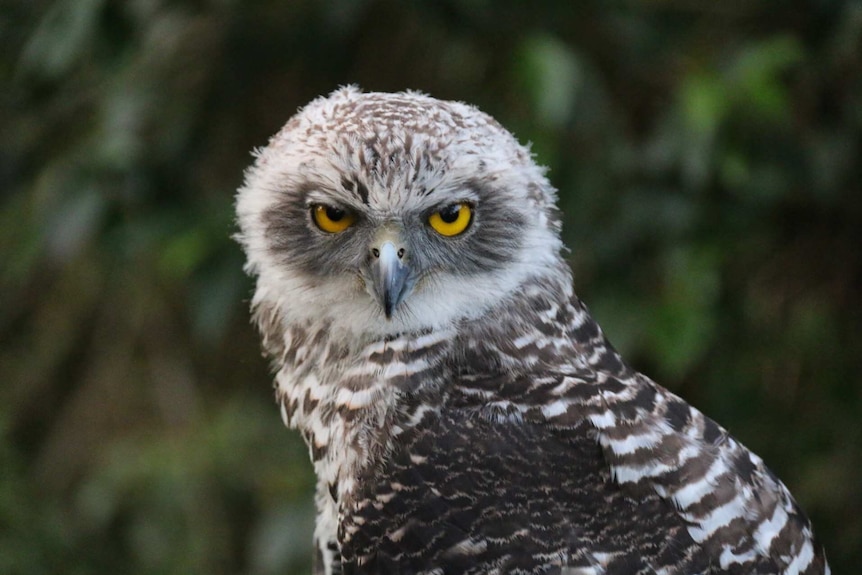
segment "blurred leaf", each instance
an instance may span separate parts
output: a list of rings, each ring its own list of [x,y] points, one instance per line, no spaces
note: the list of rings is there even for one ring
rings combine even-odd
[[[202,227],[196,227],[184,231],[169,240],[160,255],[159,265],[163,273],[175,279],[181,279],[189,276],[191,272],[201,265],[204,260],[210,255],[212,248],[212,240],[209,236],[208,231]]]
[[[85,56],[89,44],[94,40],[100,11],[107,0],[61,0],[53,3],[44,15],[27,44],[21,56],[20,65],[22,72],[50,80],[56,80],[70,71],[71,67]]]
[[[577,94],[581,84],[582,74],[578,60],[571,48],[555,38],[545,35],[535,35],[527,38],[520,46],[519,65],[521,72],[521,82],[528,91],[536,121],[549,127],[560,127],[571,117]]]
[[[731,72],[735,87],[734,96],[750,115],[759,119],[776,121],[788,118],[790,112],[789,105],[789,94],[783,75],[801,62],[804,56],[804,50],[796,38],[789,36],[778,36],[750,47],[741,53]]]
[[[67,196],[61,199],[54,215],[45,227],[44,233],[46,238],[48,255],[55,261],[60,262],[72,261],[90,241],[96,237],[102,217],[106,209],[106,204],[103,197],[94,189],[85,185],[77,189],[70,190]]]
[[[703,72],[689,75],[681,89],[683,108],[687,124],[692,133],[701,139],[710,139],[714,137],[716,131],[723,121],[729,109],[729,98],[724,82],[714,74]]]
[[[668,255],[664,268],[662,302],[654,309],[650,322],[651,346],[665,377],[673,379],[679,378],[702,358],[712,342],[717,324],[714,308],[719,293],[720,277],[718,272],[719,262],[714,250],[698,248],[672,250]]]

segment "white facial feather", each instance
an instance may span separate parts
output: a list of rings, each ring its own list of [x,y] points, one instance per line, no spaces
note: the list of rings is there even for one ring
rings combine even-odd
[[[253,304],[274,304],[287,324],[325,323],[333,333],[361,342],[389,335],[444,328],[460,320],[475,318],[514,291],[529,277],[547,272],[558,263],[561,245],[555,223],[548,218],[556,197],[541,168],[534,165],[529,151],[487,115],[465,104],[438,101],[416,93],[390,94],[364,94],[353,88],[344,88],[303,108],[257,155],[256,163],[247,171],[245,185],[238,191],[237,206],[242,241],[248,257],[247,271],[258,278]],[[307,192],[309,202],[326,200],[326,189],[341,188],[345,175],[363,164],[367,151],[362,142],[387,137],[392,149],[409,145],[434,155],[434,162],[411,161],[392,167],[385,182],[372,177],[368,192],[368,209],[381,218],[398,218],[407,209],[422,210],[444,200],[469,195],[466,185],[478,178],[504,193],[510,208],[526,220],[518,252],[506,266],[487,271],[463,270],[469,276],[433,272],[421,280],[391,319],[387,319],[360,279],[350,272],[323,282],[302,273],[273,253],[262,217],[283,199],[310,180],[321,185]],[[379,111],[408,105],[424,112],[394,126],[370,117],[345,116],[343,109],[373,101]],[[428,195],[410,194],[417,188],[432,190]],[[298,220],[290,225],[304,226],[308,223]]]

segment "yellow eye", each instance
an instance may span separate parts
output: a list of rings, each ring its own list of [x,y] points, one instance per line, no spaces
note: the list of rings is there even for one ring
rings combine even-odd
[[[448,237],[459,235],[465,231],[469,226],[472,220],[472,210],[469,204],[465,202],[461,202],[446,206],[438,210],[431,214],[428,220],[429,225],[437,232],[442,235]]]
[[[330,233],[339,233],[345,230],[355,222],[355,216],[346,210],[338,207],[326,205],[318,204],[311,207],[312,217],[316,225],[323,231]]]

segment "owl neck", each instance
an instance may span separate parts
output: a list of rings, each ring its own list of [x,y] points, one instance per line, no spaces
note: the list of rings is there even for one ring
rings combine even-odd
[[[631,371],[609,342],[587,308],[574,292],[572,274],[567,264],[561,262],[559,268],[552,273],[534,278],[524,283],[518,293],[476,321],[465,324],[459,331],[456,347],[467,358],[460,366],[459,374],[498,377],[502,383],[529,376],[578,370],[596,370],[623,376]]]
[[[429,410],[440,409],[459,382],[478,376],[505,384],[524,376],[576,368],[619,372],[628,370],[573,291],[570,272],[567,267],[557,273],[531,279],[516,292],[482,316],[445,328],[387,338],[355,347],[334,338],[324,326],[287,326],[282,339],[269,350],[282,360],[276,379],[276,393],[286,425],[300,429],[307,443],[320,480],[328,484],[328,490],[337,492],[340,500],[352,491],[354,479],[365,465],[383,457],[391,442]],[[258,322],[267,321],[266,313],[258,310]]]

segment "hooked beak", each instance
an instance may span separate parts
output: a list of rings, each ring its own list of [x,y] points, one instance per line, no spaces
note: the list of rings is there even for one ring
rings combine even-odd
[[[371,274],[374,294],[382,306],[387,319],[391,319],[393,312],[405,298],[412,288],[413,282],[409,267],[404,262],[404,248],[398,248],[392,241],[385,241],[378,247],[372,248]]]

